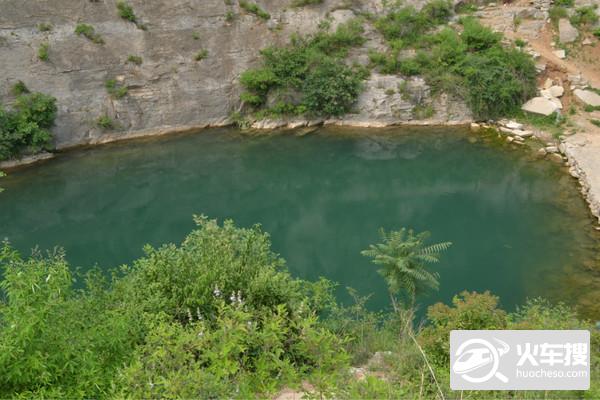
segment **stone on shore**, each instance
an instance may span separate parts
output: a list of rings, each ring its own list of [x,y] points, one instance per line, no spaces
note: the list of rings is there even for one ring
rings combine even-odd
[[[568,19],[563,18],[559,20],[559,39],[561,43],[571,43],[575,41],[579,35],[578,30],[572,25]]]
[[[600,95],[592,91],[588,90],[574,89],[573,93],[580,101],[587,105],[598,107],[600,106]]]
[[[565,50],[559,49],[561,50],[557,50],[553,51],[553,54],[560,59],[562,59],[566,58],[566,54]]]
[[[556,103],[544,97],[534,97],[528,101],[522,106],[522,110],[533,113],[548,116],[557,111],[559,107]]]
[[[554,97],[559,97],[563,96],[564,92],[564,88],[562,86],[554,85],[556,86],[551,86],[548,90],[550,94]]]

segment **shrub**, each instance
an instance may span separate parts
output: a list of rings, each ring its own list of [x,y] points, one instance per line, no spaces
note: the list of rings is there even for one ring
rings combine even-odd
[[[129,55],[127,59],[128,62],[139,66],[140,65],[143,63],[143,60],[141,56],[131,55]]]
[[[599,19],[598,15],[596,13],[597,5],[592,6],[588,6],[580,7],[575,10],[575,14],[571,18],[571,23],[576,26],[591,26],[597,23]]]
[[[568,12],[564,7],[555,5],[549,9],[549,16],[554,26],[557,27],[558,25],[559,20],[563,18],[568,18]]]
[[[194,57],[194,58],[196,61],[200,61],[208,57],[208,50],[204,49],[202,50],[200,50]]]
[[[97,44],[102,44],[105,42],[104,41],[100,35],[95,32],[95,28],[93,26],[86,24],[78,24],[76,27],[75,32],[76,34],[81,36],[82,35],[93,42]]]
[[[591,119],[590,122],[596,126],[600,127],[600,120],[595,119]]]
[[[30,91],[27,87],[23,81],[19,80],[18,82],[13,85],[11,92],[12,90],[13,95],[18,96],[24,94],[30,93]]]
[[[496,47],[480,54],[475,53],[466,57],[461,73],[465,78],[469,92],[468,101],[470,108],[477,117],[484,118],[495,118],[515,112],[526,100],[534,95],[536,90],[535,82],[536,72],[535,67],[529,56],[517,50],[506,50],[500,47]]]
[[[5,110],[0,104],[0,161],[25,154],[35,153],[50,148],[52,136],[48,129],[53,126],[57,111],[56,98],[39,93],[28,93],[26,87],[17,84],[21,93],[16,99],[12,110]]]
[[[452,298],[452,307],[439,303],[429,307],[427,313],[430,324],[421,331],[420,341],[429,358],[435,365],[440,367],[449,365],[449,338],[451,330],[483,330],[506,329],[508,323],[506,312],[498,308],[499,298],[487,292],[481,294],[464,292]]]
[[[35,255],[28,259],[23,259],[12,249],[5,245],[0,251],[0,265],[3,271],[3,280],[0,284],[3,294],[3,299],[0,316],[3,322],[0,326],[0,340],[2,347],[0,366],[3,372],[0,377],[0,395],[4,398],[11,398],[15,396],[61,398],[106,397],[116,371],[128,359],[139,338],[140,317],[134,305],[125,305],[117,300],[114,295],[103,290],[104,284],[99,274],[90,274],[77,286],[62,253],[55,253],[45,258]]]
[[[123,98],[123,97],[127,95],[128,91],[128,90],[127,86],[118,84],[116,80],[114,79],[110,79],[105,82],[105,86],[107,90],[108,93],[113,97],[117,99]]]
[[[276,104],[267,114],[299,114],[305,112],[318,115],[339,115],[349,111],[350,107],[356,100],[360,91],[360,83],[366,75],[359,68],[346,66],[343,61],[348,49],[364,42],[362,35],[363,30],[361,22],[355,20],[339,26],[335,32],[329,33],[322,30],[311,36],[305,37],[293,36],[288,47],[270,47],[261,51],[263,58],[263,67],[246,71],[240,76],[240,81],[247,91],[242,96],[243,101],[256,107],[264,104],[270,91],[275,90],[291,93],[297,93],[300,98],[298,102],[283,101]]]
[[[47,61],[49,58],[49,44],[46,42],[45,42],[41,44],[40,45],[38,49],[38,59],[42,61]]]
[[[231,22],[235,19],[235,15],[234,12],[230,11],[227,11],[225,15],[225,19],[227,22]]]
[[[300,7],[308,5],[322,4],[323,2],[323,0],[293,0],[292,2],[292,6],[296,7]]]
[[[107,115],[103,115],[99,117],[98,117],[96,121],[96,125],[101,128],[104,129],[113,129],[114,127],[114,123],[112,119]]]
[[[123,19],[134,23],[138,22],[136,17],[133,9],[130,5],[123,1],[118,1],[116,4],[119,16]]]
[[[502,37],[501,33],[497,33],[482,25],[476,20],[472,18],[466,18],[462,20],[464,28],[461,38],[466,45],[468,50],[473,51],[481,51],[486,50],[498,45]]]
[[[39,23],[37,27],[40,32],[47,32],[51,31],[53,27],[52,24],[48,23]]]
[[[261,19],[265,20],[269,20],[271,18],[270,14],[261,8],[255,3],[251,3],[245,0],[240,0],[239,3],[240,7],[249,13],[253,14],[260,18]]]
[[[333,60],[326,60],[315,68],[311,70],[307,76],[303,86],[304,99],[303,103],[308,110],[316,114],[339,116],[348,112],[360,93],[361,83],[362,79],[350,68]]]
[[[574,0],[554,0],[553,4],[556,6],[567,7],[573,7],[575,2]]]

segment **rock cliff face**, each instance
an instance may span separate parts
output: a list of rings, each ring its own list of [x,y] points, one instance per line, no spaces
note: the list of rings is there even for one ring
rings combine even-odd
[[[383,9],[381,0],[362,1],[328,0],[319,5],[291,7],[292,0],[257,0],[256,4],[270,13],[271,18],[265,21],[240,9],[237,1],[213,0],[128,0],[144,30],[119,17],[115,0],[0,0],[0,102],[11,103],[11,87],[20,79],[31,89],[52,95],[58,99],[59,114],[53,131],[58,148],[135,136],[229,123],[228,116],[240,107],[238,78],[241,72],[259,63],[259,50],[269,45],[286,43],[293,32],[305,34],[315,31],[320,21],[329,16],[334,23],[344,21],[361,12],[380,13]],[[464,104],[450,99],[430,98],[427,86],[421,81],[409,81],[403,93],[391,91],[404,81],[399,77],[374,75],[366,84],[366,91],[358,101],[356,113],[347,119],[362,124],[387,124],[415,120],[434,123],[468,120],[469,114]],[[74,33],[78,23],[91,24],[105,43],[98,44]],[[369,39],[364,49],[357,50],[356,61],[366,63],[366,48],[380,45],[381,41],[373,29],[368,30]],[[105,83],[112,79],[129,90],[121,99],[108,94]],[[101,129],[95,121],[104,114],[115,121],[114,129]],[[48,43],[48,61],[39,60],[38,49],[44,43]],[[127,62],[130,55],[141,57],[142,63]],[[415,105],[420,110],[425,108],[434,112],[414,113]],[[198,54],[205,49],[206,57],[196,60]],[[46,30],[38,24],[51,24],[51,30]]]

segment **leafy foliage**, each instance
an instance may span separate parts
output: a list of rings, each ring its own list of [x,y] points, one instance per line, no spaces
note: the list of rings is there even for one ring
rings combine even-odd
[[[600,345],[600,336],[588,321],[580,321],[572,310],[561,304],[554,306],[538,298],[510,315],[498,307],[497,296],[465,292],[453,299],[453,306],[437,304],[428,309],[429,324],[423,330],[413,330],[413,313],[401,308],[392,314],[366,310],[367,299],[350,290],[355,303],[346,307],[335,302],[333,283],[323,279],[313,283],[290,277],[281,258],[271,251],[269,236],[258,227],[237,228],[230,220],[221,225],[204,217],[196,217],[198,227],[179,246],[145,247],[146,256],[114,273],[110,282],[96,270],[83,276],[72,273],[61,252],[23,258],[5,243],[0,252],[3,279],[0,285],[0,396],[4,398],[20,397],[55,398],[270,398],[284,386],[297,387],[303,382],[310,383],[310,398],[433,398],[440,395],[454,399],[448,383],[448,337],[451,329],[591,329],[593,349]],[[418,240],[426,237],[405,232],[402,238],[386,234],[387,241],[378,248],[405,248],[415,264],[434,260],[448,244],[425,246]],[[469,392],[469,399],[505,398],[506,392]],[[367,365],[365,380],[356,380],[349,372],[351,359],[353,365]],[[592,352],[592,376],[600,370],[598,352]],[[540,398],[540,392],[516,392],[518,398]],[[386,251],[375,251],[385,265],[389,257],[400,258]],[[596,398],[600,389],[592,378],[592,387],[587,397]],[[557,398],[576,398],[572,392],[557,392]],[[438,390],[434,376],[442,383]]]
[[[126,96],[128,92],[128,89],[126,85],[120,84],[114,79],[110,79],[105,82],[105,89],[106,87],[108,93],[113,97],[117,99],[120,99]]]
[[[436,92],[445,92],[465,98],[475,116],[483,119],[494,118],[516,112],[522,103],[535,94],[535,66],[530,56],[523,52],[514,48],[501,46],[501,35],[492,31],[472,18],[462,18],[463,31],[460,36],[454,29],[444,28],[433,34],[422,34],[418,37],[410,37],[414,32],[403,33],[402,26],[392,25],[393,29],[399,29],[398,33],[392,31],[380,20],[380,29],[388,39],[391,49],[388,54],[375,52],[370,53],[371,62],[376,65],[385,73],[400,73],[407,76],[422,74]],[[407,43],[419,48],[413,58],[399,58],[400,51]],[[419,14],[402,8],[393,15],[403,15],[414,20]],[[428,22],[416,31],[425,32],[432,28]]]
[[[143,62],[143,60],[141,56],[131,55],[129,55],[127,59],[127,62],[140,66]]]
[[[45,42],[41,44],[40,45],[38,49],[38,59],[42,61],[48,61],[49,57],[49,43]]]
[[[75,33],[81,36],[81,35],[85,37],[91,41],[97,44],[104,44],[104,41],[100,35],[96,32],[94,27],[88,24],[81,23],[76,26]]]
[[[395,297],[400,293],[404,294],[406,299],[410,301],[410,305],[414,305],[415,299],[418,294],[427,289],[435,289],[439,288],[438,273],[427,271],[426,264],[438,262],[440,254],[451,246],[451,242],[445,242],[429,245],[424,244],[430,234],[426,232],[416,234],[411,230],[403,228],[398,231],[385,232],[382,228],[380,232],[382,243],[371,245],[369,249],[362,251],[361,254],[373,259],[373,263],[381,266],[378,272],[385,280],[391,293],[393,306],[397,310]]]
[[[296,102],[285,102],[275,105],[268,111],[275,114],[288,113],[307,113],[319,115],[341,115],[349,111],[359,94],[364,74],[360,69],[347,66],[342,62],[349,48],[359,45],[364,42],[362,24],[358,19],[339,26],[334,34],[322,30],[309,37],[294,36],[287,47],[269,47],[262,51],[263,67],[246,71],[241,76],[240,81],[247,91],[241,99],[258,109],[265,104],[268,94],[272,91],[295,91],[301,96]]]
[[[75,398],[105,396],[116,371],[128,357],[139,337],[137,329],[140,325],[134,307],[117,302],[113,294],[102,290],[103,283],[99,274],[90,274],[87,278],[85,290],[75,289],[71,273],[62,253],[54,253],[45,258],[38,255],[26,260],[5,244],[0,252],[0,264],[3,268],[4,279],[0,285],[5,298],[0,309],[0,367],[4,373],[0,377],[0,396],[6,398],[19,394],[28,397],[64,397]]]
[[[118,13],[121,18],[131,22],[136,23],[137,19],[134,11],[132,7],[127,3],[123,1],[117,1],[116,5],[118,12]]]
[[[49,130],[54,123],[57,111],[56,98],[40,93],[23,93],[17,97],[13,106],[13,110],[5,110],[0,104],[0,160],[11,158],[26,153],[34,153],[49,148],[52,136]],[[28,88],[18,83],[12,91],[23,92]]]
[[[263,20],[268,20],[271,18],[270,14],[261,8],[255,3],[252,3],[245,0],[240,0],[239,3],[240,7],[246,11],[257,16],[258,17]]]

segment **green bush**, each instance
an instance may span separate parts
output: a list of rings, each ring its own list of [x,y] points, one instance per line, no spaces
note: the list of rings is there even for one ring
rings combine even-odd
[[[41,44],[40,45],[38,49],[38,59],[42,61],[47,61],[49,58],[49,44],[46,42],[45,42]]]
[[[106,87],[108,93],[113,97],[117,99],[120,99],[127,95],[128,91],[128,89],[126,85],[122,85],[118,83],[115,79],[110,79],[105,82],[105,89]]]
[[[53,27],[52,24],[48,23],[39,23],[37,27],[40,32],[47,32],[51,31]]]
[[[141,56],[131,55],[129,55],[127,59],[128,62],[139,66],[140,65],[143,63],[143,60]]]
[[[136,19],[135,13],[132,7],[127,3],[123,1],[118,1],[116,4],[119,16],[123,19],[135,23],[137,22],[137,17]]]
[[[556,6],[569,7],[573,7],[575,2],[574,0],[554,0],[553,4]]]
[[[196,54],[194,57],[195,60],[198,61],[204,60],[207,56],[208,58],[208,50],[204,49],[196,53]]]
[[[482,25],[476,20],[472,18],[466,18],[462,20],[464,29],[461,36],[462,40],[466,45],[468,50],[474,52],[483,51],[499,45],[502,35],[499,33],[494,32],[490,29]]]
[[[571,18],[571,23],[576,26],[580,27],[584,27],[591,26],[597,23],[599,19],[598,15],[596,13],[597,5],[592,6],[588,6],[580,7],[575,10],[575,14]]]
[[[453,307],[438,303],[428,308],[427,315],[430,324],[424,328],[420,335],[420,341],[429,358],[436,366],[445,367],[449,364],[449,339],[451,330],[471,330],[506,329],[508,323],[506,312],[499,308],[499,298],[487,292],[480,294],[475,292],[471,293],[466,291],[453,297],[452,302]]]
[[[348,112],[360,92],[360,83],[364,78],[364,73],[357,68],[345,66],[343,60],[350,48],[364,43],[362,24],[360,20],[354,20],[339,26],[335,32],[331,33],[321,30],[315,34],[307,37],[293,36],[288,47],[270,47],[262,50],[263,67],[246,71],[240,76],[240,82],[247,91],[241,96],[244,102],[257,108],[264,104],[270,91],[277,90],[297,92],[301,98],[299,104],[278,104],[270,110],[262,110],[271,115],[294,114],[305,112],[317,115],[341,115]]]
[[[255,3],[251,3],[245,0],[240,0],[239,3],[240,7],[249,13],[253,14],[260,18],[261,19],[265,20],[269,20],[271,18],[270,14],[261,8]]]
[[[433,0],[426,4],[420,11],[416,11],[414,7],[410,6],[397,9],[378,19],[375,23],[376,27],[388,41],[401,39],[404,45],[414,45],[418,43],[422,36],[436,26],[446,23],[453,14],[451,2],[444,0]]]
[[[3,280],[0,286],[3,296],[0,318],[3,322],[0,326],[0,367],[3,372],[0,376],[0,396],[8,399],[16,396],[31,397],[64,398],[106,397],[112,381],[119,367],[129,360],[131,352],[140,339],[140,316],[134,305],[120,303],[113,294],[102,289],[104,284],[99,274],[90,274],[85,278],[84,289],[78,289],[73,282],[73,277],[61,252],[44,258],[38,255],[23,260],[14,250],[4,245],[0,252]]]
[[[411,310],[388,313],[367,311],[365,298],[350,290],[354,303],[346,307],[335,302],[335,285],[324,279],[312,283],[291,277],[282,259],[272,251],[269,236],[258,227],[238,228],[229,220],[221,225],[205,217],[196,217],[197,228],[186,237],[181,245],[146,246],[144,257],[114,272],[109,280],[96,269],[84,275],[72,273],[61,251],[43,257],[36,253],[25,260],[6,243],[0,249],[0,266],[2,273],[0,288],[0,398],[273,398],[283,386],[295,388],[306,382],[313,388],[309,398],[435,398],[437,390],[423,356],[411,338],[422,346],[446,398],[456,398],[448,383],[449,334],[452,329],[589,329],[594,350],[600,345],[600,335],[590,322],[580,320],[570,308],[536,299],[508,314],[499,307],[499,299],[493,295],[464,292],[454,298],[451,306],[438,303],[428,308],[428,321],[423,329],[415,330]],[[592,386],[585,396],[596,399],[600,392],[595,377],[600,369],[598,351],[592,351]],[[506,398],[506,392],[469,392],[469,399]],[[349,372],[351,365],[368,365],[367,378],[359,381]],[[545,393],[514,392],[514,398],[541,398]],[[560,392],[556,398],[580,398],[581,392]],[[384,380],[373,375],[383,373]]]
[[[535,67],[529,56],[517,50],[508,50],[497,46],[480,54],[476,53],[468,55],[465,59],[461,74],[465,78],[469,93],[468,98],[469,106],[477,118],[495,118],[513,113],[528,99],[535,95],[536,89],[535,81],[536,73]]]
[[[78,35],[86,37],[89,40],[97,44],[102,44],[105,42],[100,35],[95,32],[95,28],[90,25],[81,23],[76,26],[75,33]]]
[[[114,127],[114,123],[113,121],[110,117],[106,115],[101,115],[103,116],[98,117],[96,121],[96,125],[101,128],[104,129],[113,129]]]
[[[24,94],[30,93],[30,91],[23,81],[19,80],[13,86],[11,91],[13,95],[18,96]]]
[[[326,60],[310,71],[307,76],[304,82],[302,91],[304,95],[303,104],[311,111],[315,113],[321,113],[325,115],[339,116],[345,114],[351,107],[360,93],[362,78],[356,74],[354,70],[333,60]]]
[[[323,0],[293,0],[292,2],[292,6],[296,7],[300,7],[308,5],[322,4],[323,2]]]
[[[39,93],[29,93],[19,95],[14,103],[13,110],[6,111],[0,104],[0,160],[18,156],[24,153],[34,153],[49,148],[51,142],[52,136],[48,129],[53,125],[56,116],[57,110],[55,98]]]

